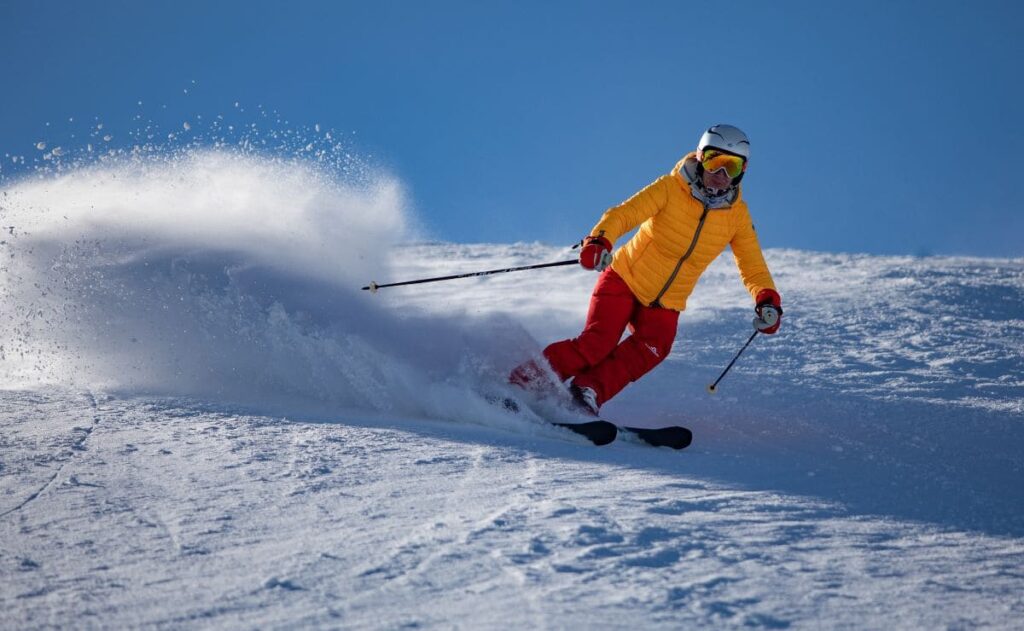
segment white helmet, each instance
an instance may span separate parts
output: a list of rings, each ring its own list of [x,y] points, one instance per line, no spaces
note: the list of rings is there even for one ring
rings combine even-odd
[[[698,144],[697,150],[701,151],[709,147],[738,155],[749,161],[750,143],[746,134],[736,127],[724,124],[719,124],[713,126],[704,132]]]

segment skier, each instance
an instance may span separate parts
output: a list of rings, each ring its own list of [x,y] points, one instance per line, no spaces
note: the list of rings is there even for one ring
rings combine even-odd
[[[750,144],[746,135],[736,127],[720,124],[709,128],[701,137],[696,151],[686,155],[669,174],[663,175],[621,205],[608,209],[583,241],[579,257],[580,264],[601,274],[594,288],[584,329],[578,337],[553,343],[545,348],[542,355],[563,384],[570,379],[573,399],[587,413],[597,416],[602,405],[665,359],[673,345],[679,315],[703,270],[730,245],[742,280],[755,302],[755,326],[764,334],[775,334],[781,323],[781,301],[763,256],[748,209],[739,187],[748,164]],[[509,381],[523,388],[544,392],[553,388],[546,369],[533,359],[513,369]],[[639,225],[637,233],[613,255],[613,242]],[[632,335],[620,342],[627,325]]]

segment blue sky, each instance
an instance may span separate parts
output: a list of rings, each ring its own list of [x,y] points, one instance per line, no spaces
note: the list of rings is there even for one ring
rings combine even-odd
[[[69,145],[69,135],[96,118],[123,139],[139,114],[178,130],[182,120],[257,104],[278,111],[294,126],[319,125],[343,131],[357,149],[404,180],[421,223],[438,239],[462,242],[575,241],[588,231],[602,212],[671,168],[711,123],[730,122],[748,131],[754,148],[744,190],[765,246],[844,252],[1024,256],[1024,197],[1016,177],[1024,164],[1021,73],[1023,5],[1017,2],[411,2],[15,2],[0,0],[0,154],[32,155],[39,140]]]

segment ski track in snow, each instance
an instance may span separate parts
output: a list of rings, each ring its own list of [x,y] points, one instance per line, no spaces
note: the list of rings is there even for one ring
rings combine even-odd
[[[771,250],[766,253],[787,308],[780,336],[757,339],[713,397],[704,391],[750,333],[751,304],[727,255],[712,265],[692,296],[670,358],[604,408],[608,418],[642,426],[682,423],[694,429],[695,443],[682,453],[623,441],[598,449],[567,432],[499,411],[483,400],[512,366],[551,341],[578,334],[595,277],[573,267],[363,293],[359,285],[573,258],[571,250],[538,244],[406,244],[392,260],[379,226],[346,223],[351,251],[334,247],[332,208],[385,214],[389,226],[403,224],[393,191],[333,190],[302,171],[291,181],[275,184],[276,167],[208,157],[139,178],[99,172],[53,187],[15,187],[0,207],[8,227],[0,273],[0,568],[0,626],[14,628],[565,628],[1020,628],[1024,610],[1024,260],[888,257]],[[117,223],[124,191],[140,194],[132,232]],[[296,231],[282,234],[276,208],[294,199],[287,218]],[[190,220],[167,227],[166,204]],[[211,218],[207,198],[235,207]],[[253,221],[252,204],[271,211],[265,225]],[[241,176],[240,195],[218,195]],[[90,209],[113,213],[97,225]]]

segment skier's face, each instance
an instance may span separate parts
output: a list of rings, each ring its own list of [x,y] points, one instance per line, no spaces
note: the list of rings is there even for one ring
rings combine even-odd
[[[741,175],[745,169],[746,165],[745,159],[737,155],[710,147],[700,151],[699,156],[704,170],[703,181],[705,188],[723,190],[731,184],[733,180]]]
[[[711,172],[705,171],[703,175],[703,183],[706,188],[722,190],[726,189],[731,184],[732,179],[727,173],[724,167]]]

